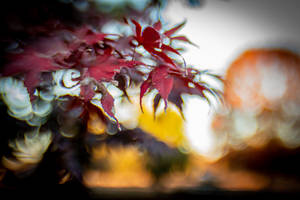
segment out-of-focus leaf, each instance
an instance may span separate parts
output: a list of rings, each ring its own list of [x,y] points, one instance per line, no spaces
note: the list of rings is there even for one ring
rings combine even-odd
[[[104,40],[105,37],[109,35],[107,34],[94,32],[89,28],[86,26],[83,27],[76,31],[76,33],[75,33],[82,43],[83,42],[87,44],[87,45],[91,45],[99,42]]]
[[[135,67],[133,66],[144,64],[138,61],[128,61],[123,59],[119,59],[112,57],[111,57],[104,61],[103,60],[99,61],[98,61],[93,65],[88,68],[89,76],[92,77],[98,81],[111,81],[117,72],[120,72],[120,69],[123,67]]]
[[[142,29],[141,25],[136,21],[132,19],[131,21],[132,21],[135,26],[136,30],[136,38],[138,41],[139,42],[140,42]]]
[[[164,32],[164,36],[165,35],[168,37],[172,36],[173,34],[185,25],[186,21],[185,19],[185,21],[174,27],[169,30]]]
[[[171,40],[176,40],[185,42],[189,42],[188,43],[193,45],[197,47],[198,45],[195,44],[190,41],[187,37],[183,36],[178,36],[174,37],[170,37]]]
[[[4,67],[3,74],[5,76],[25,75],[25,78],[24,83],[31,95],[32,94],[33,94],[34,89],[40,82],[40,76],[42,72],[48,72],[52,71],[57,70],[60,68],[58,65],[53,62],[51,58],[45,56],[38,53],[31,49],[26,49],[23,53],[17,54],[12,54],[9,56],[10,62]]]
[[[159,19],[153,26],[153,28],[157,30],[158,31],[160,31],[162,27],[161,21]]]
[[[168,55],[167,57],[167,54],[161,51],[159,51],[153,48],[146,48],[148,47],[144,48],[152,55],[157,58],[164,63],[169,64],[175,67],[176,67],[176,65],[173,61]]]
[[[175,49],[170,46],[162,44],[161,49],[164,51],[169,51],[181,56],[181,54]]]
[[[82,96],[85,102],[87,102],[91,100],[94,96],[95,95],[95,91],[93,90],[92,85],[88,84],[84,85],[85,84],[81,84],[80,91],[80,96]]]

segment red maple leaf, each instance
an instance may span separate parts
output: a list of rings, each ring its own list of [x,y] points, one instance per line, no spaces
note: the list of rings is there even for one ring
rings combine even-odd
[[[174,71],[169,73],[173,74],[174,79],[174,83],[173,88],[169,95],[168,100],[173,103],[182,111],[182,107],[183,101],[181,97],[182,94],[186,94],[195,95],[199,96],[203,98],[210,104],[210,102],[209,98],[205,95],[204,91],[206,91],[211,94],[217,99],[222,100],[222,98],[219,91],[211,87],[207,84],[204,82],[196,81],[196,76],[200,76],[205,74],[210,76],[213,78],[217,79],[218,81],[222,81],[221,77],[211,74],[207,73],[207,71],[200,71],[195,69],[189,68],[184,72]]]
[[[205,99],[209,104],[210,102],[204,91],[206,91],[214,96],[219,99],[221,99],[218,91],[212,88],[204,82],[195,81],[195,77],[202,75],[206,71],[200,71],[189,68],[185,70],[179,69],[174,70],[167,65],[160,65],[152,70],[149,75],[148,79],[143,82],[141,86],[140,95],[140,105],[142,110],[142,99],[145,94],[153,89],[157,89],[158,93],[155,97],[153,107],[155,113],[160,100],[163,99],[165,103],[165,110],[167,107],[167,101],[174,103],[182,112],[182,107],[183,101],[181,97],[182,94],[186,94],[197,95]],[[217,76],[211,75],[215,78],[222,80]]]
[[[39,53],[32,49],[27,48],[29,49],[25,49],[23,53],[17,54],[13,54],[9,55],[9,59],[10,61],[8,64],[4,66],[3,75],[6,76],[24,75],[24,84],[27,88],[28,92],[32,95],[34,91],[35,88],[39,85],[42,71],[43,72],[48,72],[60,69],[60,66],[53,62],[52,58],[48,56]]]
[[[181,28],[185,25],[186,21],[183,22],[178,25],[174,27],[169,30],[165,31],[164,34],[165,36],[170,37]]]
[[[167,99],[173,86],[173,77],[169,75],[168,70],[168,66],[163,65],[161,66],[152,71],[152,83],[153,87],[157,89],[161,97],[164,99],[165,103],[165,110],[167,106]]]
[[[102,96],[101,101],[101,102],[104,112],[106,113],[111,117],[116,120],[117,124],[118,122],[118,120],[116,119],[112,110],[114,106],[114,98],[107,92]]]
[[[119,59],[111,56],[107,59],[103,61],[102,58],[94,63],[92,66],[88,67],[88,70],[89,76],[94,78],[95,80],[100,81],[109,81],[113,80],[113,79],[116,74],[116,73],[120,72],[120,69],[124,67],[130,67],[128,68],[134,67],[137,65],[143,65],[143,63],[138,61],[130,61],[123,59]]]
[[[108,34],[100,33],[92,30],[92,29],[86,26],[84,26],[79,29],[75,31],[75,34],[78,38],[80,43],[86,43],[88,45],[92,45],[99,42],[104,40],[106,36],[110,35]]]
[[[140,104],[142,109],[142,99],[144,95],[150,87],[150,90],[154,88],[157,89],[161,97],[164,99],[165,103],[165,110],[167,107],[167,99],[172,89],[173,85],[173,77],[170,76],[168,72],[169,68],[167,65],[162,65],[155,68],[151,72],[149,75],[148,79],[142,83],[141,87],[140,96]]]
[[[81,85],[80,90],[80,96],[82,96],[84,101],[84,102],[88,102],[94,97],[95,93],[94,88],[93,90],[93,85],[91,84],[81,84],[80,87]]]
[[[143,46],[151,55],[161,60],[166,63],[171,65],[176,68],[177,68],[176,64],[173,61],[167,54],[167,52],[172,52],[181,56],[181,54],[175,49],[169,45],[163,43],[163,39],[164,37],[168,37],[172,40],[171,36],[179,29],[185,24],[185,22],[161,34],[160,32],[159,32],[162,26],[160,21],[156,22],[153,26],[153,27],[150,26],[146,27],[142,32],[142,27],[137,21],[133,20],[131,20],[135,26],[135,38],[139,45]],[[178,41],[182,38],[177,38]]]

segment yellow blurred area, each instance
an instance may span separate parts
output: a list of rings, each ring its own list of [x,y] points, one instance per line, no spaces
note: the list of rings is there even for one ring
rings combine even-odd
[[[138,148],[133,146],[111,147],[104,145],[93,149],[92,153],[93,157],[92,162],[95,167],[98,164],[104,164],[104,166],[87,170],[84,174],[84,182],[86,186],[93,188],[93,187],[114,188],[153,188],[155,181],[155,179],[147,167],[146,163],[149,158],[148,154],[139,150]],[[160,187],[167,189],[175,189],[179,187],[194,187],[201,183],[203,177],[210,164],[205,159],[198,155],[194,154],[189,154],[190,158],[187,167],[182,170],[173,170],[163,176],[160,181]]]
[[[89,115],[89,119],[87,123],[87,129],[90,133],[97,134],[101,134],[105,133],[106,129],[106,126],[104,122],[103,121],[96,112],[90,112]]]
[[[146,108],[145,111],[139,117],[139,128],[140,128],[146,132],[149,133],[158,139],[173,147],[186,147],[187,143],[187,140],[185,135],[184,134],[184,125],[183,120],[180,114],[176,111],[169,107],[168,107],[166,111],[159,114],[154,118],[154,114],[148,110]]]
[[[84,181],[85,185],[91,188],[101,187],[104,188],[153,188],[155,180],[146,166],[147,154],[143,153],[133,146],[127,147],[116,147],[112,148],[107,146],[102,146],[93,150],[93,164],[104,162],[106,166],[104,169],[90,169],[84,172]],[[187,167],[181,171],[172,171],[161,178],[159,186],[157,189],[173,190],[179,188],[193,188],[210,182],[219,187],[230,190],[259,190],[267,187],[271,180],[267,177],[257,173],[245,170],[232,170],[227,160],[222,160],[219,162],[209,162],[199,155],[191,153],[190,156]]]
[[[106,168],[103,170],[91,169],[86,171],[84,175],[84,182],[87,186],[92,187],[116,187],[121,188],[134,187],[141,188],[150,187],[152,183],[152,178],[150,174],[146,169],[145,164],[145,155],[139,151],[136,147],[122,147],[110,148],[106,146],[102,146],[93,150],[93,163],[105,162]]]

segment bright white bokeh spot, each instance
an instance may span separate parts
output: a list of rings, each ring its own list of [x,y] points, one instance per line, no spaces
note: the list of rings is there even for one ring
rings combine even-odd
[[[235,132],[234,135],[237,139],[243,139],[241,140],[247,139],[254,135],[256,133],[258,126],[256,118],[256,116],[249,113],[234,112],[233,119],[233,123]]]
[[[283,141],[283,142],[286,146],[291,148],[295,148],[299,147],[300,143],[300,132],[298,128],[294,126],[295,121],[284,121],[286,122],[281,122],[276,124],[276,133],[278,138]]]
[[[271,101],[274,100],[281,98],[284,94],[286,90],[287,86],[287,79],[286,74],[282,67],[280,68],[279,64],[272,64],[275,66],[267,67],[260,67],[261,77],[261,89],[260,87],[261,92],[265,97],[266,98]]]
[[[209,116],[210,112],[210,108],[208,104],[203,100],[197,97],[193,97],[189,96],[185,101],[185,108],[184,106],[186,117],[186,121],[185,128],[187,137],[190,144],[192,148],[202,155],[207,156],[213,151],[214,145],[214,138],[210,131],[210,120]]]

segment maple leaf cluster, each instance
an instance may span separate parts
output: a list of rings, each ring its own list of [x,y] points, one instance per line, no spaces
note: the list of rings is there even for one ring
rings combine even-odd
[[[142,100],[145,94],[153,90],[157,91],[153,105],[155,111],[162,98],[167,109],[167,102],[173,102],[181,111],[183,101],[180,95],[185,94],[197,95],[206,99],[205,90],[217,97],[219,92],[200,80],[200,76],[206,72],[187,67],[186,63],[179,50],[173,47],[173,41],[180,41],[194,45],[184,36],[176,36],[175,34],[186,22],[180,24],[164,32],[160,21],[144,27],[136,20],[124,20],[124,25],[132,28],[132,34],[126,35],[103,33],[87,25],[74,28],[61,26],[57,29],[29,44],[24,46],[21,50],[8,55],[8,61],[0,75],[4,77],[14,77],[24,85],[29,95],[31,103],[37,101],[36,99],[42,98],[41,94],[47,93],[53,96],[54,100],[68,99],[73,102],[69,109],[72,109],[80,104],[82,112],[77,116],[82,117],[92,107],[100,108],[103,115],[118,122],[114,114],[114,99],[107,89],[107,84],[113,84],[122,91],[125,97],[129,99],[126,89],[135,83],[140,86],[140,104],[142,109]],[[146,64],[143,60],[145,56],[155,64]],[[2,97],[9,96],[9,91],[2,90]],[[138,48],[143,48],[147,55],[139,52]],[[181,58],[180,60],[173,58],[172,54]],[[18,112],[11,107],[12,113]]]

